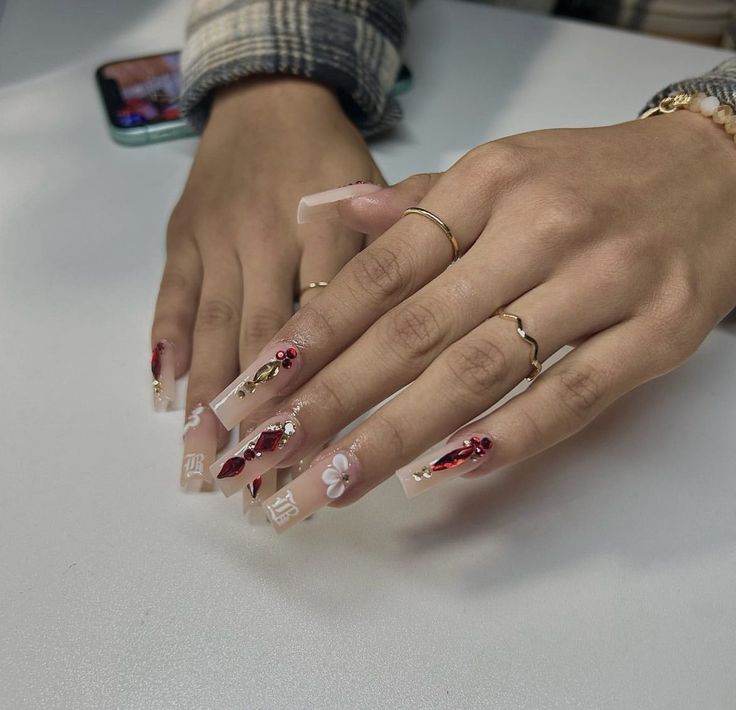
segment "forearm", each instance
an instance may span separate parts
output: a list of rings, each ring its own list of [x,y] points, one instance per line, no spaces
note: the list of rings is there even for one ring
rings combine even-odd
[[[406,31],[406,9],[404,0],[373,0],[367,3],[356,0],[297,0],[287,3],[276,0],[251,0],[235,4],[217,0],[195,0],[187,25],[187,39],[182,60],[183,85],[181,110],[198,129],[206,122],[214,90],[250,76],[283,74],[304,77],[329,86],[334,90],[346,112],[365,133],[375,133],[400,119],[400,108],[389,95],[400,66],[400,51]]]

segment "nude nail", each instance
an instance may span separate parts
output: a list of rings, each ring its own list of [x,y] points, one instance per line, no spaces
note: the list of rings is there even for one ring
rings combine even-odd
[[[370,183],[361,182],[309,195],[302,197],[299,203],[297,213],[297,223],[300,224],[332,220],[339,217],[337,203],[342,200],[350,199],[380,191],[383,187]]]
[[[424,455],[395,472],[408,498],[412,498],[450,479],[466,474],[488,460],[492,454],[493,440],[485,434],[475,433],[453,439],[440,449]]]
[[[230,496],[275,466],[288,455],[292,455],[298,450],[302,437],[302,432],[297,420],[292,416],[283,415],[271,418],[255,429],[253,433],[233,447],[214,462],[209,469],[214,482],[225,496]]]
[[[329,454],[319,456],[307,471],[284,487],[263,503],[264,512],[276,531],[283,532],[341,497],[361,480],[362,475],[359,461],[352,453],[332,450]]]
[[[216,418],[210,409],[204,405],[198,404],[192,410],[185,423],[183,433],[184,451],[180,479],[180,484],[185,490],[193,492],[207,491],[212,489],[212,481],[209,470],[216,456],[217,442]]]
[[[174,406],[175,400],[175,347],[173,343],[167,340],[160,340],[152,350],[151,361],[153,403],[155,411],[162,412]]]
[[[251,412],[286,389],[290,383],[297,377],[302,361],[299,350],[293,343],[281,342],[269,346],[261,353],[254,363],[212,400],[210,406],[225,427],[230,431]]]

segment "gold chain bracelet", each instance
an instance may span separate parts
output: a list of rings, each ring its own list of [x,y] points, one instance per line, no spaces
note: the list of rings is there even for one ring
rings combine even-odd
[[[720,103],[717,97],[707,95],[703,93],[690,94],[682,92],[663,98],[658,105],[646,111],[640,115],[641,120],[655,115],[672,113],[680,109],[686,109],[710,118],[717,124],[723,126],[726,132],[733,137],[736,143],[736,116],[733,107],[727,104]]]

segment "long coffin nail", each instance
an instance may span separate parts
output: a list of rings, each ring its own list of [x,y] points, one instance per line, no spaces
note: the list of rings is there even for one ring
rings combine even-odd
[[[281,460],[297,451],[302,437],[302,432],[297,420],[292,416],[276,416],[255,429],[254,433],[224,454],[211,465],[210,470],[213,479],[225,496],[230,496],[248,484],[252,483],[269,469],[278,465]]]
[[[337,202],[373,193],[385,188],[371,183],[360,182],[349,185],[309,195],[302,197],[299,203],[297,213],[297,223],[300,224],[325,221],[335,219],[339,216]]]
[[[430,454],[422,456],[410,464],[395,472],[408,498],[412,498],[447,480],[468,473],[487,461],[492,452],[493,440],[485,434],[475,433],[460,439],[454,439],[441,449]]]
[[[276,531],[283,532],[340,497],[362,479],[360,464],[354,455],[348,452],[333,451],[328,454],[318,457],[313,464],[306,472],[284,487],[263,503],[264,512]]]
[[[158,342],[152,350],[151,363],[153,399],[154,409],[159,412],[165,411],[174,405],[175,399],[175,345],[166,339]]]
[[[184,451],[180,479],[180,484],[185,490],[193,492],[212,490],[212,481],[209,470],[215,457],[217,448],[217,440],[216,419],[210,409],[204,405],[198,404],[192,410],[185,423],[183,433]]]
[[[298,349],[293,343],[281,342],[268,347],[256,360],[252,366],[248,368],[210,403],[212,409],[225,427],[230,431],[251,412],[284,390],[298,374],[302,360]]]

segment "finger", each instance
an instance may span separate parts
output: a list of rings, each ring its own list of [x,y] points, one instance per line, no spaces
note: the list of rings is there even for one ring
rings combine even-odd
[[[419,459],[397,473],[407,495],[412,497],[456,476],[467,475],[472,478],[484,475],[537,454],[581,430],[617,399],[641,383],[655,376],[661,371],[660,360],[652,349],[647,329],[635,321],[626,321],[594,336],[563,358],[540,377],[532,387],[515,397],[491,414],[472,423],[452,437],[444,447],[430,456]],[[483,456],[471,456],[444,470],[431,471],[432,464],[444,455],[457,459],[457,452],[474,437],[492,442],[492,446],[485,449]]]
[[[380,191],[337,202],[337,209],[341,222],[352,229],[367,235],[367,242],[370,243],[394,225],[401,217],[406,209],[420,204],[430,190],[439,180],[441,173],[426,173],[414,175]]]
[[[298,357],[294,359],[287,375],[272,378],[262,386],[255,397],[246,397],[238,394],[244,379],[252,378],[266,363],[258,359],[211,403],[225,427],[230,428],[256,406],[269,396],[291,392],[355,340],[388,310],[411,295],[444,270],[451,261],[454,251],[449,239],[435,223],[418,215],[409,215],[401,220],[385,234],[351,260],[317,299],[303,307],[277,335],[275,346],[291,342]],[[420,205],[443,218],[453,229],[461,251],[465,251],[475,240],[488,219],[489,202],[480,198],[481,192],[461,169],[452,175],[445,174]]]
[[[299,297],[300,305],[305,305],[320,294],[325,285],[330,283],[339,272],[362,248],[364,240],[362,233],[347,228],[339,222],[332,223],[306,224],[300,226],[304,246],[299,273]]]
[[[152,350],[151,365],[153,384],[154,408],[158,411],[164,411],[175,404],[175,388],[174,379],[184,374],[190,365],[192,333],[197,310],[202,277],[202,266],[198,250],[193,239],[172,238],[170,234],[167,258],[158,293],[151,333]]]
[[[435,442],[486,410],[513,388],[523,377],[530,374],[530,349],[510,321],[495,317],[487,320],[444,351],[415,381],[339,442],[289,489],[300,512],[278,521],[272,516],[276,529],[289,527],[318,508],[339,498],[341,504],[352,502],[393,473],[397,467],[410,461]],[[574,338],[597,331],[615,321],[617,305],[603,299],[571,320],[565,292],[568,282],[561,279],[559,284],[544,284],[508,307],[525,314],[527,329],[539,342],[539,358],[544,359]],[[338,426],[328,422],[326,409],[317,417],[305,416],[304,398],[300,398],[298,412],[301,431],[300,446],[307,447],[314,444],[315,428]],[[265,507],[287,492],[282,489]],[[338,456],[338,461],[328,461],[330,456]]]
[[[198,413],[204,424],[192,429],[185,429],[185,445],[182,469],[182,479],[186,487],[196,488],[202,478],[207,478],[208,471],[219,447],[225,445],[228,439],[227,432],[216,419],[210,408],[205,405],[238,368],[238,347],[242,294],[240,267],[237,257],[233,254],[229,258],[224,254],[207,262],[194,331],[191,367],[187,390],[187,411],[190,419]]]

